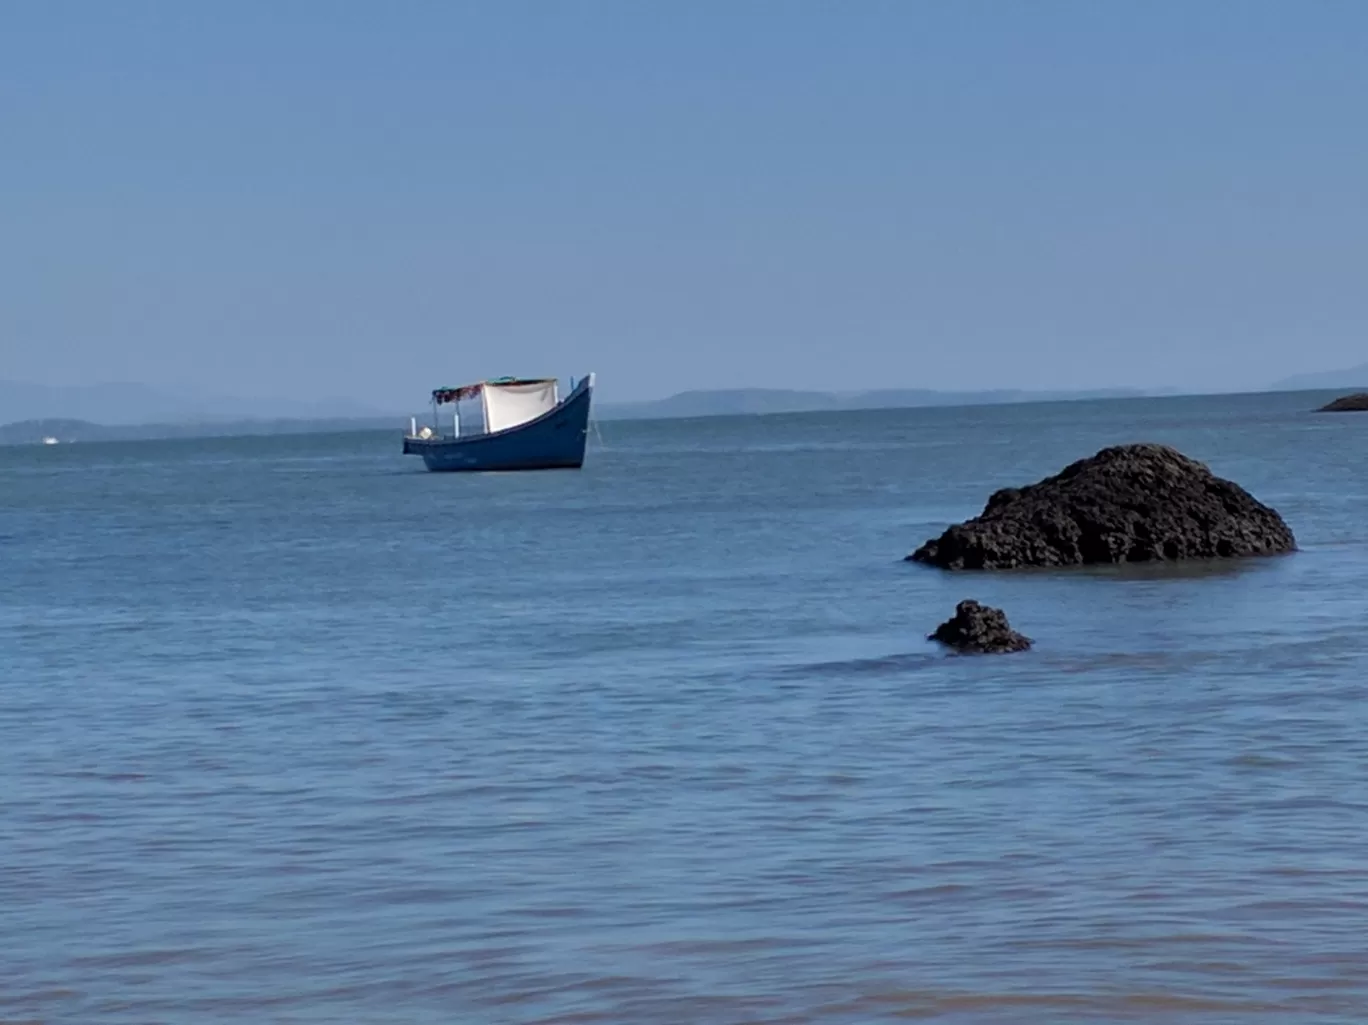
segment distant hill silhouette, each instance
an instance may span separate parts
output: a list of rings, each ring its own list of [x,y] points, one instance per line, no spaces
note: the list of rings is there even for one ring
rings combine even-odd
[[[141,385],[80,386],[65,388],[0,382],[0,444],[32,444],[50,436],[64,442],[136,440],[184,437],[277,434],[403,428],[408,416],[378,413],[343,401],[286,402],[232,399],[206,400],[180,399]],[[1017,390],[946,392],[924,389],[889,389],[858,392],[830,392],[755,388],[687,391],[657,401],[597,403],[594,415],[601,419],[651,419],[1011,403],[1017,402],[1138,397],[1173,393],[1124,389],[1069,392],[1031,392]]]
[[[178,397],[139,384],[55,387],[0,381],[0,425],[0,444],[36,443],[46,436],[85,441],[404,428],[408,414],[385,413],[345,400],[266,400]],[[1072,391],[885,389],[845,392],[757,388],[684,391],[663,399],[631,402],[596,401],[595,416],[600,419],[657,419],[897,408],[915,408],[1077,400],[1158,397],[1182,394],[1178,389],[1143,390],[1122,388]],[[1289,377],[1270,386],[1270,391],[1321,390],[1368,390],[1368,363],[1355,368]]]
[[[923,389],[888,389],[859,392],[830,392],[751,388],[743,389],[686,391],[660,400],[624,403],[602,403],[596,414],[604,419],[651,418],[670,418],[847,410],[1017,403],[1021,402],[1138,397],[1173,394],[1172,390],[1150,392],[1128,389],[1043,392],[1008,390],[952,392]]]
[[[1355,366],[1337,370],[1299,374],[1282,379],[1270,386],[1270,390],[1279,391],[1303,391],[1340,389],[1349,390],[1359,390],[1368,389],[1368,362]]]
[[[180,395],[133,383],[58,387],[28,383],[0,381],[0,424],[52,420],[87,424],[77,432],[88,434],[91,427],[155,427],[155,436],[219,434],[230,424],[240,428],[252,421],[270,421],[283,426],[286,421],[308,421],[334,424],[351,420],[382,422],[398,427],[406,424],[409,413],[388,412],[343,399],[276,400]],[[845,392],[744,388],[688,391],[658,400],[627,402],[596,401],[595,415],[602,419],[686,417],[1004,403],[1084,398],[1110,398],[1172,393],[1122,389],[1070,392],[1034,392],[1014,390],[950,392],[925,389],[891,389]]]
[[[181,395],[134,383],[58,386],[0,380],[0,423],[45,419],[79,420],[106,425],[170,424],[192,422],[205,423],[259,419],[322,419],[390,417],[395,423],[408,418],[344,399],[246,399],[237,397]]]
[[[296,434],[311,433],[337,433],[386,429],[397,430],[394,418],[387,417],[379,419],[350,418],[332,419],[267,419],[136,425],[108,425],[73,419],[35,419],[0,425],[0,445],[40,444],[46,437],[52,437],[65,444],[72,443],[155,440],[181,438]]]

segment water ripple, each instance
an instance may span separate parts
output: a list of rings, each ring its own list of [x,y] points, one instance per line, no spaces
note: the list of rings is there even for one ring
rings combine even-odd
[[[615,427],[616,442],[580,474],[464,479],[394,471],[393,438],[368,436],[77,447],[60,455],[0,449],[0,753],[0,1021],[51,1025],[256,1022],[412,1025],[458,1022],[875,1025],[913,1019],[972,1025],[1072,1022],[1353,1023],[1368,1021],[1368,871],[1361,852],[1368,827],[1368,649],[1361,637],[1368,552],[1368,435],[1308,433],[1298,411],[1253,409],[1231,400],[966,411],[943,410]],[[1233,475],[1292,518],[1304,551],[1251,566],[964,577],[905,566],[896,557],[1001,486],[1033,479],[1104,443],[1138,437],[1171,442]],[[1001,604],[1037,650],[1005,659],[951,659],[923,639],[962,597]]]

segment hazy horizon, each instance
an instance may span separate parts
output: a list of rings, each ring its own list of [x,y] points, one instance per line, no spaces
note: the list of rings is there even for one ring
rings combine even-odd
[[[595,405],[601,416],[687,416],[768,412],[841,410],[1030,402],[1096,398],[1221,396],[1286,392],[1331,392],[1368,387],[1367,363],[1333,372],[1297,375],[1253,389],[1115,388],[1068,390],[878,388],[845,390],[752,388],[743,386],[684,390],[642,399],[624,399],[601,387]],[[426,414],[426,394],[415,396],[407,405],[387,407],[339,396],[289,397],[281,399],[249,395],[176,394],[129,382],[55,386],[0,380],[0,425],[39,420],[77,420],[112,426],[288,420],[366,420]]]
[[[804,390],[1256,390],[1287,376],[1360,364],[1368,347],[1368,137],[1352,129],[1368,100],[1368,6],[1343,4],[1144,5],[859,3],[633,5],[624,0],[562,7],[502,4],[387,9],[343,0],[286,6],[249,1],[213,10],[154,4],[10,4],[0,45],[0,126],[14,159],[0,163],[0,380],[46,384],[132,382],[154,389],[272,400],[309,396],[407,410],[434,385],[506,374],[602,375],[605,399],[642,402],[697,388],[764,387]]]

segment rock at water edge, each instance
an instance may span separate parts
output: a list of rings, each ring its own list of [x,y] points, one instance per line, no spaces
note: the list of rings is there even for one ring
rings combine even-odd
[[[1318,412],[1352,412],[1357,411],[1368,412],[1368,392],[1343,396],[1332,401],[1319,409]]]
[[[1010,653],[1028,650],[1032,644],[1030,639],[1012,629],[1004,612],[999,609],[982,605],[973,599],[959,602],[952,618],[939,626],[928,638],[965,653]]]
[[[1163,444],[1135,444],[1108,448],[1072,464],[1058,474],[1026,487],[1004,489],[992,494],[980,516],[954,526],[917,549],[908,559],[948,569],[996,569],[1152,562],[1271,555],[1293,551],[1297,547],[1293,532],[1275,510],[1259,502],[1237,484],[1216,476],[1204,465]]]

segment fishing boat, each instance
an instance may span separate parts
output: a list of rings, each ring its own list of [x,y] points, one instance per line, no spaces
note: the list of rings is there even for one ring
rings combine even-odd
[[[420,455],[429,471],[474,472],[580,468],[584,460],[595,375],[591,373],[577,383],[572,379],[569,394],[561,400],[557,379],[499,378],[453,388],[437,388],[431,394],[433,424],[420,427],[414,417],[403,443],[403,454]],[[463,427],[462,404],[479,399],[481,415],[477,428]],[[451,407],[449,424],[440,427],[443,407]]]

